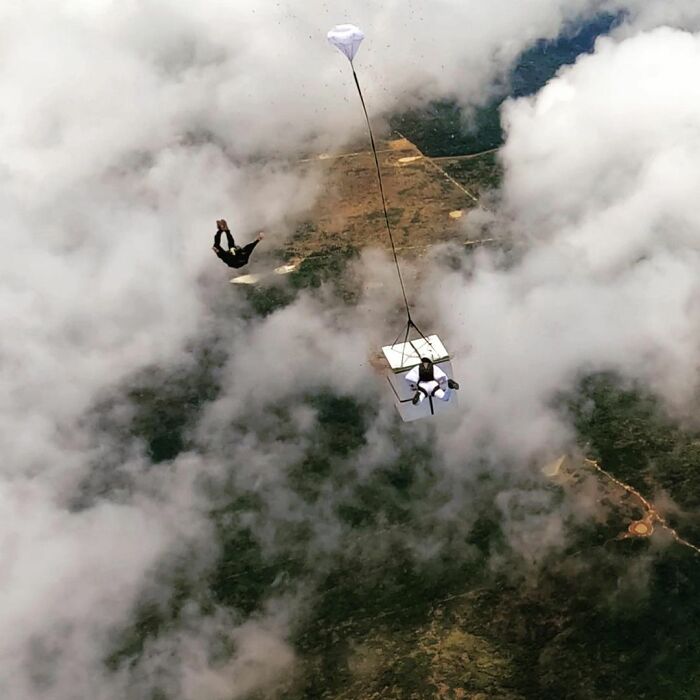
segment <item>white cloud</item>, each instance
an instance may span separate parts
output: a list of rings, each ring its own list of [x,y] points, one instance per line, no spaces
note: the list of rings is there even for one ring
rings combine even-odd
[[[570,436],[566,424],[552,404],[559,392],[573,389],[584,372],[612,369],[642,381],[661,394],[672,408],[689,413],[694,407],[699,329],[693,311],[700,269],[700,223],[695,196],[700,179],[700,96],[692,77],[700,65],[700,41],[696,36],[666,28],[623,41],[599,40],[596,52],[564,70],[535,97],[509,102],[503,110],[508,136],[502,154],[505,173],[502,215],[525,247],[519,260],[506,269],[483,253],[468,281],[455,274],[439,286],[438,305],[458,308],[445,319],[453,347],[466,358],[458,364],[466,404],[463,422],[449,443],[475,444],[487,434],[497,449],[521,456],[564,446]]]

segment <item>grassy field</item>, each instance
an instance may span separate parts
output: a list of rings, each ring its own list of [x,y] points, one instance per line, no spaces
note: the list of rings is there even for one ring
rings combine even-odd
[[[177,620],[187,599],[196,598],[202,606],[221,604],[254,616],[268,597],[301,585],[313,591],[314,605],[291,639],[299,658],[298,671],[277,694],[285,698],[577,698],[595,700],[602,698],[695,698],[700,690],[700,589],[700,557],[678,545],[661,546],[654,539],[620,540],[615,537],[635,515],[635,505],[611,491],[607,495],[606,520],[574,527],[569,548],[548,558],[536,572],[514,566],[509,574],[491,571],[488,563],[494,555],[509,555],[492,497],[505,485],[485,475],[474,510],[443,537],[440,551],[418,559],[406,542],[430,536],[434,520],[415,521],[416,506],[438,509],[443,499],[431,439],[407,442],[399,457],[362,482],[353,477],[352,464],[363,444],[374,409],[349,397],[319,394],[303,399],[319,413],[319,434],[289,475],[289,485],[302,500],[313,505],[330,485],[346,487],[332,506],[343,529],[343,545],[325,557],[309,559],[310,522],[287,527],[276,557],[267,556],[245,522],[252,514],[265,518],[265,506],[251,494],[231,492],[230,504],[211,513],[221,545],[220,556],[205,585],[194,589],[177,567],[165,571],[175,593],[166,609],[149,604],[147,596],[106,663],[114,668],[137,656],[145,643]],[[699,496],[697,436],[685,431],[662,414],[648,394],[623,386],[612,376],[588,377],[567,404],[578,426],[580,442],[619,478],[628,480],[651,498],[663,487],[683,509],[693,514]],[[172,393],[156,401],[148,384],[132,388],[139,411],[131,428],[143,437],[151,454],[162,456],[163,420],[175,446],[188,443],[187,426],[196,418],[199,403],[191,398],[216,391],[209,378],[199,373],[171,378]],[[686,538],[700,538],[697,517],[677,513],[671,521]],[[556,484],[551,485],[558,499],[576,497]]]

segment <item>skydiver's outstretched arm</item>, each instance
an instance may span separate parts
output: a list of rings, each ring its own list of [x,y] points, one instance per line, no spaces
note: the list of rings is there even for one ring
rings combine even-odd
[[[249,256],[250,254],[258,244],[264,237],[264,233],[260,232],[255,240],[240,249],[240,251]]]

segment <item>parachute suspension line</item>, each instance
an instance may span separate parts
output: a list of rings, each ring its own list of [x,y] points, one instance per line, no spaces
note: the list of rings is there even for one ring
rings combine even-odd
[[[406,326],[403,342],[401,346],[402,348],[401,363],[402,367],[406,356],[409,336],[411,328],[414,328],[431,349],[436,350],[429,339],[425,336],[421,330],[413,321],[409,316]],[[401,336],[401,331],[399,333],[391,345],[393,346],[397,345],[399,337]]]
[[[395,264],[400,284],[407,315],[407,327],[406,332],[408,337],[408,332],[411,327],[416,328],[422,337],[423,335],[413,322],[411,317],[410,308],[399,264],[388,215],[386,201],[380,167],[377,152],[370,121],[358,78],[351,59],[351,65],[353,76],[359,95],[369,131],[370,141],[375,163],[383,209],[384,218],[392,249]]]
[[[407,317],[401,362],[403,364],[411,328],[415,329],[431,349],[432,345],[428,339],[412,320],[410,308],[403,279],[401,272],[388,214],[380,166],[373,134],[368,113],[358,78],[354,68],[353,60],[361,43],[364,39],[364,34],[358,27],[348,24],[334,26],[327,34],[328,42],[335,47],[349,60],[367,124],[374,159],[381,197],[384,218],[391,245],[392,251],[401,289]],[[392,345],[397,345],[398,336]]]

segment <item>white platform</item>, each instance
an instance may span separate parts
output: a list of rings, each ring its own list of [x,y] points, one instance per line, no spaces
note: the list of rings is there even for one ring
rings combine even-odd
[[[450,400],[446,402],[436,398],[426,398],[419,404],[415,406],[411,402],[415,392],[411,390],[405,378],[408,371],[420,363],[421,357],[428,357],[447,374],[448,378],[453,379],[453,371],[449,354],[437,335],[430,335],[426,339],[420,338],[389,346],[384,346],[382,350],[389,365],[386,375],[397,409],[403,420],[407,422],[440,414],[453,409],[457,404],[457,397],[456,392],[452,390]]]
[[[410,369],[419,364],[422,357],[428,357],[436,364],[441,361],[449,359],[449,355],[443,344],[437,335],[431,335],[424,338],[420,338],[381,348],[391,368],[395,373]]]

